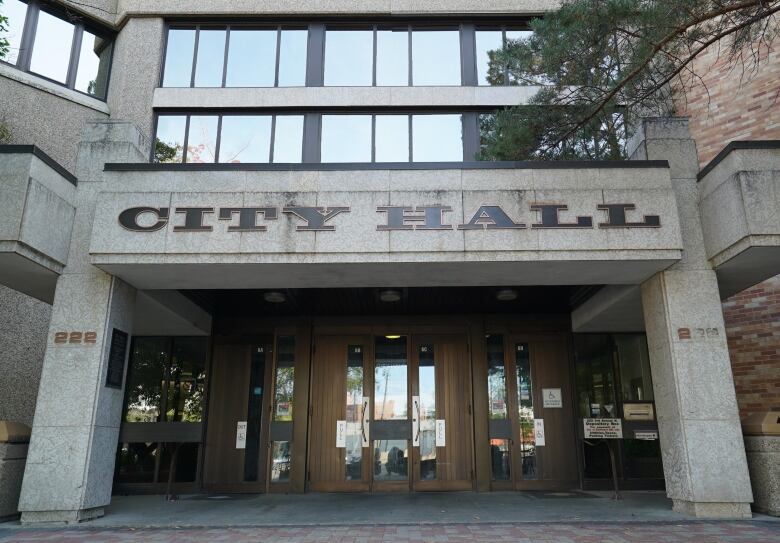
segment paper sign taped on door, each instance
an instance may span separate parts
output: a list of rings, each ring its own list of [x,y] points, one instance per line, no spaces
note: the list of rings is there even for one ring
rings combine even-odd
[[[246,445],[247,421],[237,421],[236,448],[238,449],[245,449]]]
[[[544,419],[534,419],[534,430],[535,446],[545,446],[545,438]]]

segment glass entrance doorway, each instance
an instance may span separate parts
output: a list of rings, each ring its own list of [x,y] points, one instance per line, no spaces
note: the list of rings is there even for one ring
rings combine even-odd
[[[473,451],[470,365],[466,337],[454,335],[435,335],[335,336],[316,336],[312,366],[308,488],[315,491],[352,491],[467,490],[473,488]]]
[[[557,334],[516,335],[517,334],[487,334],[486,345],[488,380],[488,407],[491,468],[491,488],[495,490],[510,489],[524,490],[539,489],[570,489],[577,485],[578,472],[571,404],[572,392],[568,342],[565,336]]]

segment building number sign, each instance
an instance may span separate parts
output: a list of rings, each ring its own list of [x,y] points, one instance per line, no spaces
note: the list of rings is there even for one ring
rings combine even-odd
[[[61,345],[68,344],[73,345],[92,345],[96,344],[97,334],[95,331],[59,331],[54,333],[54,345]]]

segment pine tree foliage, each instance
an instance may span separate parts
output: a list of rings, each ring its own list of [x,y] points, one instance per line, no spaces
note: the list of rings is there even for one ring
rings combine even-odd
[[[770,45],[780,29],[780,0],[564,0],[560,9],[532,22],[533,35],[525,40],[508,41],[503,50],[492,52],[488,77],[498,83],[507,70],[511,80],[533,85],[546,85],[524,106],[512,107],[484,117],[481,123],[482,141],[481,158],[489,160],[623,159],[626,128],[638,116],[673,114],[675,100],[683,100],[692,86],[704,84],[692,61],[709,47],[718,47],[722,56],[744,73],[759,69],[760,60],[759,49]]]

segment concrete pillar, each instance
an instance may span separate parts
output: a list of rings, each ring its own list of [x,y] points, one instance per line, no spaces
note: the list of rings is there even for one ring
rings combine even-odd
[[[695,143],[689,135],[687,119],[643,119],[629,145],[631,159],[668,160],[679,212],[684,249],[682,260],[667,270],[656,274],[641,286],[643,307],[652,373],[667,494],[673,501],[674,510],[702,518],[743,518],[751,516],[752,495],[716,276],[706,257],[698,208],[698,163]]]
[[[107,385],[108,362],[114,330],[131,334],[136,292],[134,288],[90,264],[88,252],[96,198],[102,182],[101,174],[104,162],[125,161],[142,161],[146,151],[145,141],[133,125],[125,122],[97,121],[86,125],[84,141],[80,144],[77,168],[77,208],[67,265],[57,282],[33,424],[32,434],[19,505],[23,523],[48,522],[75,522],[101,516],[104,508],[110,501],[124,390],[124,374],[120,388]],[[129,351],[129,344],[124,353],[124,369]]]

